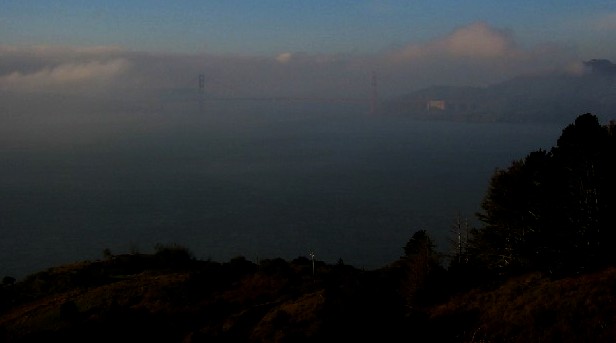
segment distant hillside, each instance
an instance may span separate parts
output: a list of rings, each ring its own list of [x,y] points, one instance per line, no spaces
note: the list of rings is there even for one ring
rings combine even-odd
[[[602,115],[612,115],[616,113],[616,71],[616,65],[606,60],[594,60],[586,63],[589,68],[583,75],[557,74],[522,76],[484,88],[443,86],[432,87],[397,97],[385,102],[383,106],[385,114],[411,116],[421,119],[429,119],[463,121],[541,122],[563,123],[570,119],[561,117],[563,113],[581,113],[590,112]]]

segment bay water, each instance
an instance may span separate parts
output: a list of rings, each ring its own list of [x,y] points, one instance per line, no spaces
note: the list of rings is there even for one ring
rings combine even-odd
[[[19,278],[53,266],[77,261],[101,259],[104,248],[114,253],[152,252],[156,244],[179,244],[188,248],[197,258],[224,262],[239,255],[253,261],[277,257],[291,259],[314,252],[316,259],[330,263],[343,262],[364,269],[380,268],[403,255],[403,247],[414,232],[423,228],[433,236],[439,250],[446,251],[449,232],[457,216],[468,219],[472,225],[480,225],[474,220],[492,173],[532,151],[553,146],[562,129],[562,124],[522,124],[425,121],[367,113],[362,106],[347,104],[314,104],[247,101],[208,103],[197,106],[115,107],[48,107],[4,113],[0,153],[0,274]]]

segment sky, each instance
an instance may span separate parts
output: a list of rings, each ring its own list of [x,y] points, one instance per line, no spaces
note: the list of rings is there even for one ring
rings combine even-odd
[[[193,85],[197,74],[205,73],[211,94],[230,95],[315,95],[336,93],[342,96],[355,96],[366,92],[372,72],[378,75],[382,94],[390,95],[438,84],[485,86],[520,74],[556,71],[579,72],[581,61],[596,58],[616,59],[616,2],[595,0],[581,2],[572,0],[468,1],[462,3],[449,0],[415,1],[338,0],[286,1],[281,0],[173,1],[146,0],[132,1],[85,1],[75,0],[53,1],[26,1],[4,0],[0,4],[0,90],[65,89],[106,88],[179,88]]]

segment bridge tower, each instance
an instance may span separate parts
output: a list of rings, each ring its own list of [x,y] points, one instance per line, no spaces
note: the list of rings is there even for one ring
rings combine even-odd
[[[202,72],[198,77],[198,85],[199,95],[198,93],[199,99],[199,109],[202,110],[204,109],[205,97],[205,76]]]
[[[199,91],[200,93],[204,93],[205,87],[205,76],[202,72],[198,77],[198,85]]]
[[[371,78],[371,114],[377,114],[378,112],[378,97],[377,80],[375,72],[373,70]]]

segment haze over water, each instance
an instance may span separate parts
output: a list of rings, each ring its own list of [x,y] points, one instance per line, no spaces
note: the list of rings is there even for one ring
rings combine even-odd
[[[358,267],[377,268],[398,258],[407,239],[418,229],[428,229],[443,251],[447,249],[445,236],[457,214],[473,220],[494,168],[506,166],[534,150],[553,146],[563,127],[587,110],[609,120],[613,118],[616,62],[616,3],[597,0],[556,2],[542,0],[493,3],[482,1],[311,1],[307,2],[269,1],[7,1],[0,3],[0,274],[18,277],[60,263],[100,258],[105,247],[115,253],[150,252],[156,243],[185,244],[197,257],[225,261],[240,254],[251,260],[276,257],[295,258],[314,250],[318,259],[334,263],[340,258]],[[477,112],[441,118],[543,122],[556,124],[478,124],[411,120],[409,101],[422,108],[432,99],[448,109],[465,108]],[[406,116],[369,115],[368,104],[268,101],[213,101],[223,99],[379,99]],[[608,69],[607,78],[585,62],[594,60]],[[196,95],[199,80],[207,101],[201,110]]]
[[[22,127],[19,118],[3,118],[7,132],[0,155],[0,206],[3,210],[0,235],[0,274],[20,277],[61,263],[102,258],[102,249],[109,248],[113,253],[152,252],[155,243],[176,243],[188,247],[196,257],[224,262],[240,254],[251,260],[280,257],[290,260],[314,250],[318,259],[334,264],[340,257],[348,264],[369,269],[381,267],[403,255],[402,248],[415,230],[426,229],[434,236],[441,250],[447,250],[446,236],[458,214],[473,221],[493,170],[540,148],[549,149],[560,134],[561,125],[465,123],[417,121],[408,118],[371,115],[364,106],[344,104],[253,102],[210,102],[201,111],[195,102],[140,111],[138,103],[109,112],[85,108],[63,111],[61,107],[29,112],[29,121],[46,122],[35,133]],[[67,125],[72,125],[73,137],[62,136]]]

